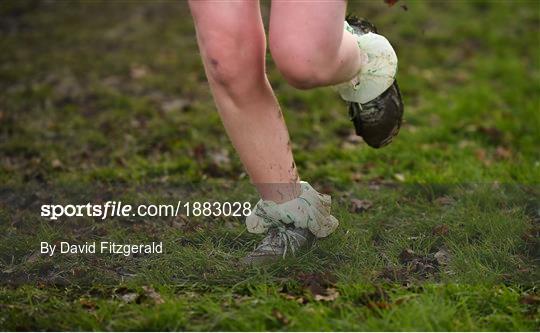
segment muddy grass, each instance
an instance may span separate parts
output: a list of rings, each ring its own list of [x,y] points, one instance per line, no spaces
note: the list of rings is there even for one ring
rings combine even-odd
[[[346,109],[330,88],[299,92],[286,84],[268,58],[268,75],[284,110],[300,175],[321,191],[333,195],[333,212],[342,225],[335,234],[294,258],[263,267],[243,267],[238,262],[261,238],[246,233],[242,217],[80,218],[62,218],[52,221],[39,216],[44,203],[102,203],[113,199],[129,203],[172,203],[176,201],[248,201],[255,205],[257,198],[225,134],[210,97],[186,4],[167,2],[79,3],[73,4],[26,1],[0,4],[0,133],[0,328],[7,330],[512,330],[539,330],[540,188],[540,156],[536,142],[540,127],[539,8],[536,2],[398,2],[393,7],[381,2],[351,2],[350,10],[373,21],[395,46],[400,59],[399,80],[407,110],[401,133],[389,147],[374,151],[356,137]],[[123,243],[163,241],[163,255],[68,255],[47,257],[38,253],[40,243],[105,241]]]

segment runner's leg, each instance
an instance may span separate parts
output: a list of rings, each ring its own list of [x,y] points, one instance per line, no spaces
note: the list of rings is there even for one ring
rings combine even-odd
[[[359,48],[355,37],[349,32],[344,30],[344,24],[347,2],[344,0],[330,1],[282,1],[274,0],[271,5],[269,42],[272,56],[278,68],[291,85],[301,89],[332,85],[344,82],[355,76],[359,71],[367,56]]]
[[[299,179],[293,157],[287,128],[277,101],[265,73],[265,52],[266,48],[265,35],[258,1],[249,0],[229,2],[221,1],[191,0],[189,4],[196,28],[198,42],[208,80],[217,108],[226,130],[248,174],[260,193],[262,198],[279,202],[287,201],[297,196],[299,189]]]

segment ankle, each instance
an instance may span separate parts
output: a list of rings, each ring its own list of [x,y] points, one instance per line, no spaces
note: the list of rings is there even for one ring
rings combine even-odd
[[[301,184],[298,182],[292,182],[290,183],[256,183],[255,185],[262,199],[268,201],[272,201],[279,204],[298,198],[301,193]]]

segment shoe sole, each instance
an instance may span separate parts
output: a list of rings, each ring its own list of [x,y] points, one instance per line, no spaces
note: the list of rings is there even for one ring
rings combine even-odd
[[[363,104],[352,102],[347,102],[350,118],[354,125],[356,134],[362,137],[367,144],[374,148],[380,148],[388,145],[399,132],[402,122],[404,107],[400,91],[396,79],[393,84],[384,92],[373,100]],[[377,33],[376,27],[366,20],[358,18],[354,16],[347,16],[346,20],[357,32],[362,34],[370,32]]]

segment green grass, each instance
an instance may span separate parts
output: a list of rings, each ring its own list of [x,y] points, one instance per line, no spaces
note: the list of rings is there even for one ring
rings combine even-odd
[[[333,212],[342,225],[335,234],[297,257],[264,267],[243,267],[237,263],[261,238],[245,232],[242,218],[112,218],[100,222],[88,217],[48,221],[38,215],[42,203],[79,203],[121,200],[127,203],[155,203],[181,201],[250,201],[253,205],[257,198],[224,132],[209,92],[185,2],[112,2],[48,3],[36,1],[9,1],[0,3],[0,328],[4,330],[500,330],[539,331],[540,187],[540,151],[537,146],[540,124],[540,5],[533,1],[485,1],[399,2],[390,8],[382,1],[350,1],[350,10],[373,21],[395,46],[400,60],[399,81],[406,104],[405,124],[392,145],[379,151],[350,139],[353,130],[343,105],[331,88],[299,92],[286,84],[268,56],[268,75],[285,112],[301,177],[333,196]],[[38,256],[39,241],[111,241],[122,242],[164,241],[165,254],[144,256]],[[362,213],[351,213],[351,199],[371,200],[373,207]],[[414,251],[414,261],[404,258],[407,250]],[[446,264],[434,258],[445,252]],[[268,3],[264,3],[264,18],[268,17]]]

